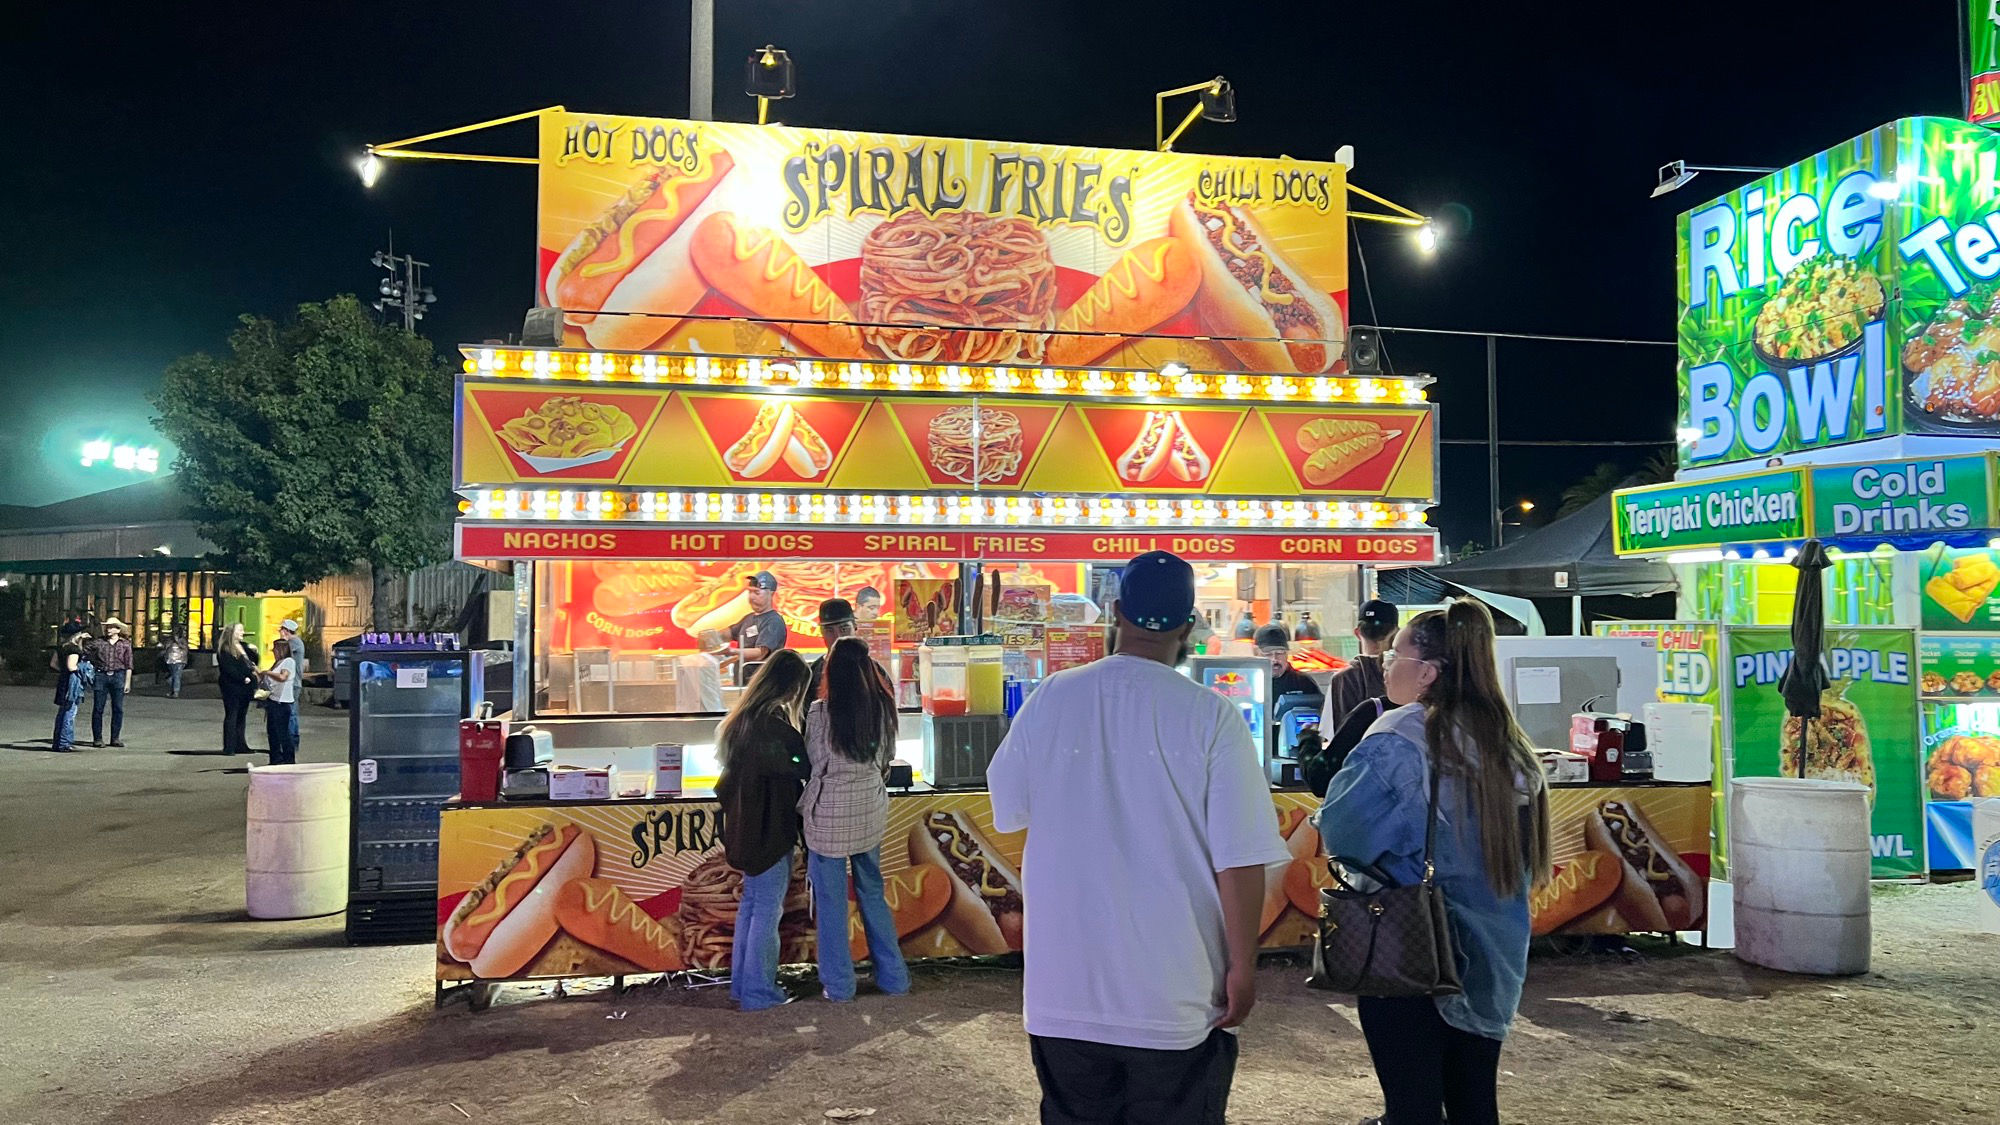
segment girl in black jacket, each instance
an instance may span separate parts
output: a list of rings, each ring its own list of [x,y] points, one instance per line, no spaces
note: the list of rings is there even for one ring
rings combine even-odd
[[[797,805],[811,771],[798,721],[810,680],[810,668],[799,654],[787,648],[769,656],[718,730],[717,750],[722,770],[715,789],[723,812],[722,840],[727,862],[743,874],[743,890],[735,923],[731,955],[731,994],[742,1011],[756,1011],[788,1003],[793,999],[775,981],[780,952],[779,925],[801,829]]]
[[[256,648],[244,642],[244,627],[240,622],[227,625],[217,645],[216,654],[219,686],[224,708],[223,753],[230,755],[250,752],[245,736],[247,714],[256,690],[259,658]]]

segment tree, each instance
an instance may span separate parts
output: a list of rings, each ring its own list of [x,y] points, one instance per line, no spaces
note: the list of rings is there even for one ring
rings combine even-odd
[[[1558,517],[1568,515],[1587,506],[1616,489],[1671,480],[1676,472],[1676,461],[1670,452],[1655,453],[1637,472],[1629,472],[1619,465],[1611,462],[1600,463],[1587,475],[1563,490]]]
[[[283,324],[247,314],[231,337],[228,357],[193,354],[171,364],[152,403],[159,413],[155,426],[181,450],[173,467],[202,534],[217,545],[229,588],[238,590],[293,589],[368,562],[373,572],[375,625],[390,629],[386,588],[392,575],[448,558],[454,504],[450,476],[452,368],[423,337],[376,322],[353,296],[343,295],[322,303],[300,305],[296,319]]]

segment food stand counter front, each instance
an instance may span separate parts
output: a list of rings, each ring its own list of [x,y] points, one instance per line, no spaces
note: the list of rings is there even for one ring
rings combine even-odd
[[[722,857],[719,805],[705,792],[680,797],[586,802],[451,803],[443,813],[439,875],[437,977],[440,987],[466,982],[726,970],[742,878]],[[1705,930],[1709,792],[1707,785],[1558,786],[1550,793],[1557,877],[1533,898],[1535,933],[1580,934]],[[1020,867],[1026,834],[994,832],[989,796],[982,791],[893,792],[881,860],[886,893],[906,957],[925,958],[1004,953],[1020,949]],[[1319,888],[1329,882],[1319,836],[1307,819],[1319,802],[1307,791],[1273,791],[1273,817],[1294,853],[1291,862],[1269,871],[1259,939],[1265,949],[1298,949],[1311,943]],[[785,963],[814,961],[815,940],[802,858],[796,866],[781,927]],[[858,912],[850,906],[849,939],[856,958],[865,957]]]

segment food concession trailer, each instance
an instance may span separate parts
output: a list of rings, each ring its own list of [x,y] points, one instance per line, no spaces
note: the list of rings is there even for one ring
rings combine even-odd
[[[725,632],[753,613],[777,613],[791,648],[818,652],[817,605],[838,596],[860,608],[862,634],[908,693],[899,757],[918,765],[910,787],[894,790],[882,864],[904,948],[912,957],[996,953],[1018,947],[1020,835],[996,834],[978,776],[1006,721],[1003,709],[921,700],[918,644],[939,635],[987,633],[1023,693],[1045,675],[1104,655],[1108,576],[1134,554],[1165,547],[1198,567],[1204,656],[1252,656],[1248,626],[1280,621],[1308,648],[1335,653],[1367,591],[1366,567],[1436,561],[1437,417],[1423,378],[1347,371],[1345,169],[1335,164],[1098,150],[553,113],[542,117],[540,300],[564,311],[560,345],[467,347],[457,398],[458,557],[513,565],[517,595],[514,722],[548,732],[557,774],[601,787],[587,800],[458,801],[444,811],[439,864],[439,981],[626,974],[726,966],[740,879],[721,857],[713,798],[715,707],[735,698]],[[1261,933],[1269,948],[1306,944],[1324,871],[1307,791],[1273,791],[1274,814],[1296,857],[1271,883]],[[1677,852],[1706,851],[1707,793],[1630,789]],[[1605,902],[1619,881],[1610,862],[1559,905],[1577,925],[1630,928]],[[811,943],[802,866],[784,916],[787,960],[806,959]],[[1575,797],[1569,851],[1582,852],[1583,822],[1616,797],[1594,789]],[[935,744],[974,742],[975,770],[940,768]],[[520,910],[525,921],[494,942],[492,920]],[[947,908],[968,887],[987,916]],[[564,893],[521,893],[550,878]]]

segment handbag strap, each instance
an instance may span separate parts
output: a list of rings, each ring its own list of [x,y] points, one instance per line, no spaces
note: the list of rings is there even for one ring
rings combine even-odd
[[[1428,756],[1427,767],[1430,774],[1425,840],[1423,884],[1427,886],[1434,882],[1435,869],[1432,858],[1438,817],[1437,811],[1441,773],[1434,748]]]

